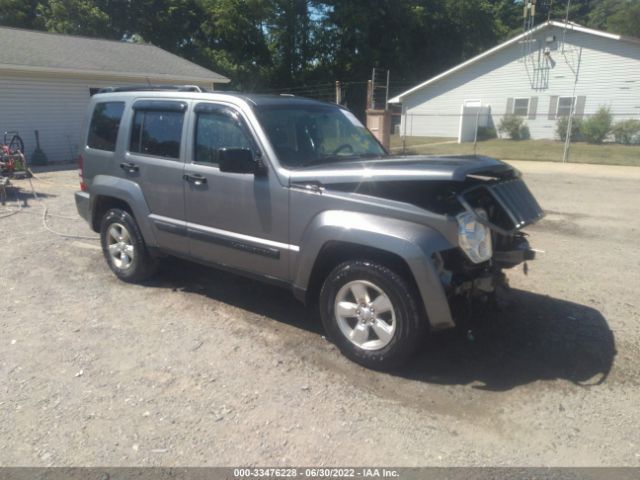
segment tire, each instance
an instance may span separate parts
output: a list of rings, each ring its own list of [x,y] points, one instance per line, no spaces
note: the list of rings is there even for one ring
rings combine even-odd
[[[379,370],[386,370],[399,366],[405,362],[415,353],[427,330],[424,315],[420,314],[418,295],[415,287],[402,276],[385,266],[366,261],[350,261],[338,265],[326,278],[320,293],[319,306],[323,325],[329,337],[346,357],[368,368]]]
[[[14,153],[17,151],[21,152],[19,153],[24,153],[24,143],[20,136],[16,134],[17,135],[14,135],[10,141],[8,146],[10,151]]]
[[[109,267],[120,280],[133,283],[144,281],[156,273],[158,265],[157,260],[150,255],[138,226],[133,216],[127,211],[120,209],[110,209],[103,217],[101,222],[100,235],[102,250]]]

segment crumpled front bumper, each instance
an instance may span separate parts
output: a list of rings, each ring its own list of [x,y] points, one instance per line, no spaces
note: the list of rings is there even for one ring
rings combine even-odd
[[[509,285],[503,270],[511,268],[531,260],[535,259],[536,252],[530,248],[529,242],[523,233],[510,238],[508,242],[501,244],[499,248],[495,250],[491,260],[479,265],[472,264],[460,249],[454,249],[439,253],[435,262],[442,283],[448,298],[459,297],[476,297],[494,293],[499,287]]]

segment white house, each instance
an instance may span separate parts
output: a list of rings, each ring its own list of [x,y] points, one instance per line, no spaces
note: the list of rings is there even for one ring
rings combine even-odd
[[[509,40],[391,99],[390,103],[401,103],[403,113],[400,133],[409,136],[458,137],[459,141],[474,140],[476,120],[480,126],[498,125],[504,114],[523,116],[534,139],[555,139],[557,118],[574,113],[575,117],[585,117],[596,112],[600,106],[609,106],[617,121],[632,118],[640,119],[640,40],[586,28],[572,23],[550,21]]]
[[[100,88],[116,85],[145,85],[149,84],[178,85],[190,84],[210,89],[216,84],[228,83],[229,79],[152,45],[121,42],[64,35],[10,28],[0,28],[0,136],[6,131],[18,131],[25,144],[27,159],[36,147],[34,131],[39,130],[41,147],[50,162],[74,160],[80,143],[79,134],[90,96]]]

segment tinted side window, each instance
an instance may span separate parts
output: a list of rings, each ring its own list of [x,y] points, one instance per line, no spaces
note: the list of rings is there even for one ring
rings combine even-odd
[[[97,103],[94,110],[90,126],[87,145],[91,148],[113,152],[115,148],[119,128],[125,104],[122,102],[105,102],[103,103]]]
[[[218,150],[225,148],[241,148],[252,149],[251,143],[245,132],[236,119],[227,114],[215,113],[199,113],[197,117],[196,128],[195,151],[195,162],[199,163],[218,164]]]
[[[180,154],[180,150],[184,113],[175,111],[143,110],[136,110],[134,116],[132,133],[130,147],[131,152],[155,156],[178,159]]]

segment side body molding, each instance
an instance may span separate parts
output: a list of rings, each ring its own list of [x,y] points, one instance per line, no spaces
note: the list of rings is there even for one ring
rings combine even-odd
[[[406,262],[416,281],[429,320],[433,329],[443,329],[455,326],[447,299],[440,279],[431,260],[433,253],[455,247],[447,239],[435,230],[427,226],[401,220],[369,214],[347,211],[325,211],[316,216],[306,229],[300,241],[301,249],[296,261],[292,266],[293,290],[306,291],[315,262],[323,247],[333,242],[342,242],[374,248],[398,255]]]
[[[95,202],[99,196],[104,196],[116,198],[125,202],[130,206],[147,245],[154,247],[158,246],[154,231],[149,218],[150,211],[140,186],[135,182],[128,180],[111,176],[103,175],[97,175],[93,180],[90,188],[91,192],[91,211],[95,212]]]

